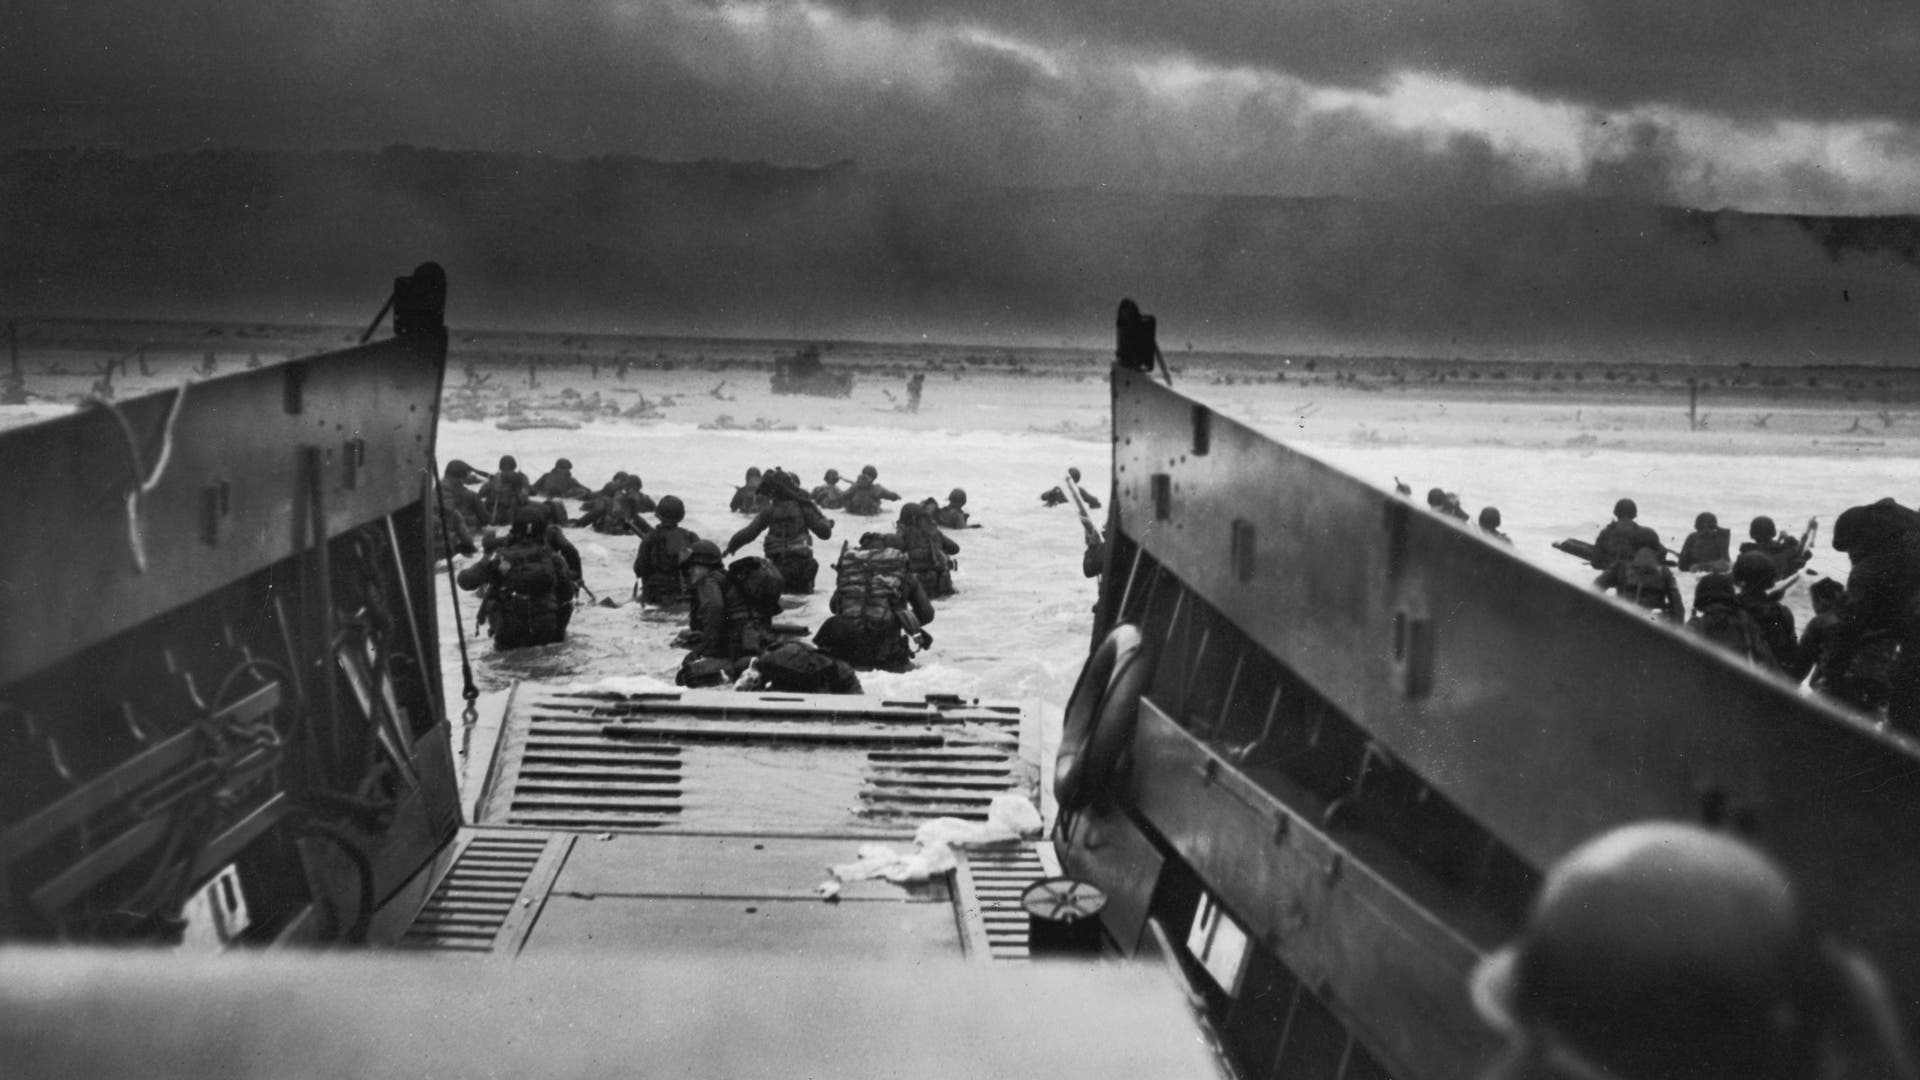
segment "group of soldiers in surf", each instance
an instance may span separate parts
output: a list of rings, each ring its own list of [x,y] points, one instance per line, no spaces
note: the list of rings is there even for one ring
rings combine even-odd
[[[509,454],[490,475],[459,459],[449,462],[441,477],[435,531],[439,557],[483,556],[459,572],[456,583],[481,595],[479,622],[501,650],[563,641],[580,594],[593,595],[584,580],[579,552],[565,534],[564,526],[582,523],[570,518],[562,499],[586,497],[591,505],[597,494],[573,477],[570,462],[563,458],[537,480],[529,480]],[[639,479],[620,472],[599,494],[601,501],[641,494]]]
[[[1756,516],[1749,525],[1749,538],[1733,551],[1731,532],[1710,511],[1699,514],[1677,553],[1671,552],[1653,529],[1639,522],[1636,502],[1624,497],[1614,506],[1614,518],[1582,553],[1600,573],[1593,585],[1735,653],[1757,668],[1775,673],[1911,735],[1920,735],[1920,513],[1889,498],[1844,509],[1834,522],[1829,546],[1847,555],[1851,566],[1845,582],[1822,577],[1807,586],[1813,614],[1803,629],[1783,599],[1791,589],[1818,574],[1808,568],[1818,523],[1811,520],[1801,538],[1782,533],[1770,516]],[[1697,574],[1690,607],[1684,599],[1676,571]]]
[[[439,517],[440,555],[483,556],[459,572],[457,583],[482,595],[481,621],[499,650],[562,642],[580,594],[595,600],[581,575],[580,556],[563,529],[570,525],[642,538],[633,565],[635,580],[631,596],[645,608],[688,612],[688,629],[676,640],[689,650],[676,679],[686,686],[734,685],[803,692],[859,692],[858,669],[904,670],[933,640],[924,626],[934,619],[933,600],[951,596],[959,546],[942,529],[971,527],[965,490],[955,488],[944,505],[932,498],[903,504],[891,529],[863,532],[857,545],[842,544],[827,618],[807,643],[804,628],[780,624],[781,597],[813,593],[819,568],[813,542],[832,539],[834,523],[827,510],[871,518],[902,497],[878,483],[878,469],[869,464],[843,489],[838,470],[827,469],[823,483],[808,493],[795,475],[782,469],[750,469],[728,508],[752,519],[721,545],[685,528],[686,504],[676,495],[648,498],[638,477],[622,472],[597,491],[577,481],[566,458],[536,481],[528,481],[510,455],[489,475],[459,460],[449,463],[442,478]],[[763,555],[733,558],[734,554],[763,536]],[[570,519],[561,499],[581,499],[581,514]]]
[[[1614,517],[1589,544],[1572,539],[1553,546],[1584,559],[1599,573],[1592,585],[1733,652],[1756,667],[1780,675],[1910,735],[1920,735],[1920,513],[1889,498],[1848,508],[1835,521],[1829,546],[1848,556],[1852,567],[1845,583],[1822,577],[1807,586],[1813,614],[1803,629],[1783,600],[1789,591],[1818,573],[1807,568],[1818,527],[1813,520],[1800,538],[1781,531],[1769,515],[1752,518],[1747,539],[1734,550],[1731,532],[1710,512],[1701,512],[1677,552],[1667,547],[1657,531],[1639,522],[1636,501],[1623,497],[1614,506]],[[1457,496],[1435,487],[1426,498],[1431,511],[1466,524],[1470,521]],[[1505,543],[1499,509],[1489,506],[1481,510],[1477,530]],[[1676,572],[1698,575],[1689,605]],[[1395,480],[1397,493],[1410,498],[1412,488]]]
[[[1483,507],[1476,518],[1471,518],[1462,505],[1459,496],[1437,486],[1429,490],[1426,500],[1429,509],[1438,514],[1463,522],[1472,521],[1474,528],[1493,539],[1511,545],[1511,538],[1499,530],[1503,520],[1499,508],[1490,505]],[[1404,497],[1411,497],[1413,488],[1395,478],[1396,493]]]

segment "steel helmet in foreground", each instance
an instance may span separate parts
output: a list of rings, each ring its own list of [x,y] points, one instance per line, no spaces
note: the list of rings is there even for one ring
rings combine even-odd
[[[1477,1011],[1533,1063],[1522,1075],[1658,1080],[1764,1080],[1819,1076],[1831,1029],[1843,1015],[1868,1013],[1858,971],[1849,968],[1845,954],[1818,941],[1805,921],[1792,881],[1772,859],[1739,839],[1688,823],[1651,821],[1614,829],[1573,850],[1550,870],[1518,939],[1485,958],[1474,973],[1471,991]],[[1909,1075],[1903,1038],[1866,1020],[1855,1026],[1873,1030],[1891,1075]]]

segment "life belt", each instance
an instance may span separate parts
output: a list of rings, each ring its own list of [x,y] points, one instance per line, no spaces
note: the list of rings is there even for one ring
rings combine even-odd
[[[1119,624],[1107,635],[1083,668],[1067,706],[1055,767],[1054,791],[1062,810],[1074,810],[1088,803],[1107,786],[1132,735],[1150,667],[1139,628],[1130,624]]]

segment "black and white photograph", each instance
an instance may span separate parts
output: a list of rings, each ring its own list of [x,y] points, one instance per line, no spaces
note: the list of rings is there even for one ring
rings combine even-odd
[[[1762,3],[746,0],[18,1],[0,22],[0,876],[0,1071],[18,1077],[1183,1076],[1286,1080],[1920,1080],[1920,7]]]

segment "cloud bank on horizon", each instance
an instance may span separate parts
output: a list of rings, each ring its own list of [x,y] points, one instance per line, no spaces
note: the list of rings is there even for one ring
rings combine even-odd
[[[577,156],[604,154],[816,163],[851,158],[870,168],[931,172],[978,183],[1241,194],[1496,199],[1598,194],[1709,208],[1841,214],[1920,212],[1920,9],[1909,0],[1861,0],[1843,9],[1781,1],[1459,0],[1166,3],[1162,0],[620,0],[420,2],[326,0],[298,7],[215,0],[156,5],[119,0],[27,0],[1,16],[0,138],[12,145],[113,145],[138,153],[200,146],[373,147],[394,143]]]

